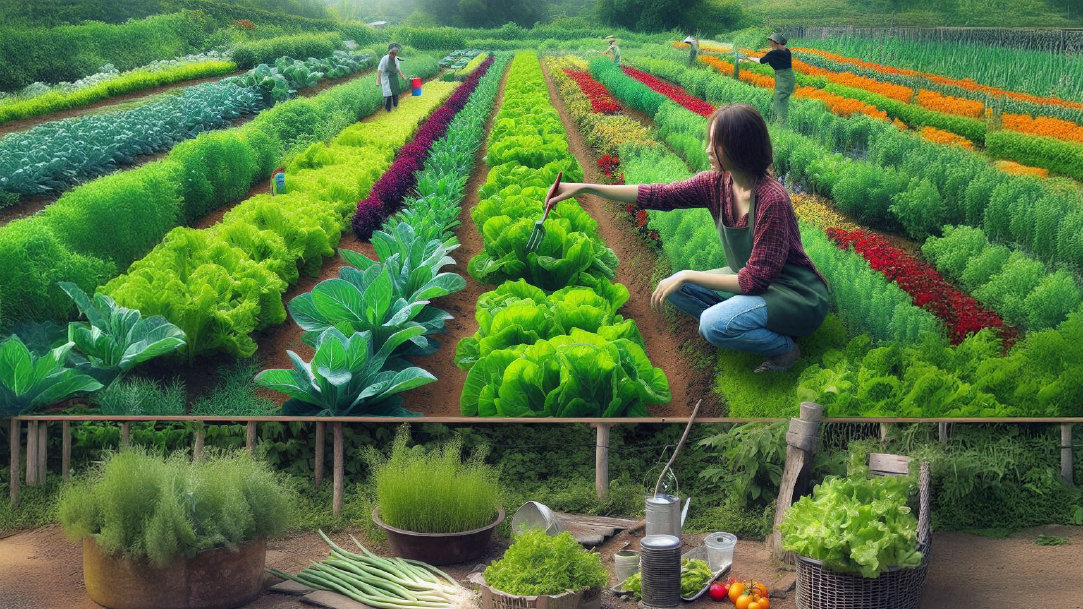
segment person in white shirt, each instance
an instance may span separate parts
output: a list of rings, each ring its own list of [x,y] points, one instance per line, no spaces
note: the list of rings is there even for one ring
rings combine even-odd
[[[378,83],[381,87],[384,98],[384,107],[389,112],[398,105],[398,98],[400,91],[400,82],[395,73],[405,81],[407,78],[400,68],[402,60],[398,57],[398,53],[401,48],[397,43],[391,43],[388,48],[388,53],[380,60],[377,71]]]

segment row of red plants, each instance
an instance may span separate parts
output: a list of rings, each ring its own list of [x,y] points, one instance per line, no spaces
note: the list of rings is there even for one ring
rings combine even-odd
[[[705,101],[688,94],[684,89],[648,73],[628,66],[622,66],[623,71],[629,76],[643,83],[653,90],[671,99],[688,110],[706,117],[713,113],[714,107]]]
[[[367,198],[359,202],[352,220],[352,227],[359,238],[366,241],[370,239],[373,232],[379,229],[387,218],[398,210],[404,197],[416,184],[415,172],[421,169],[434,143],[446,134],[449,124],[463,107],[495,59],[490,55],[420,127],[411,142],[402,147],[392,164],[373,185]]]
[[[615,114],[621,111],[621,106],[609,93],[605,87],[588,73],[565,68],[564,72],[577,83],[582,91],[590,101],[593,113],[604,114]]]
[[[967,335],[985,328],[994,328],[1000,333],[1006,350],[1018,338],[1017,331],[1005,325],[999,316],[983,307],[979,302],[946,281],[933,266],[892,245],[883,236],[858,229],[852,230],[829,228],[826,233],[839,247],[845,249],[852,248],[869,262],[870,266],[893,281],[909,294],[916,305],[929,311],[944,321],[948,328],[951,342],[958,345]]]
[[[661,248],[661,239],[659,233],[655,230],[649,229],[648,225],[649,219],[647,212],[635,203],[627,203],[625,209],[638,235],[646,241],[647,245],[656,250]],[[620,157],[604,154],[597,161],[599,168],[610,183],[617,184],[624,184],[624,175],[619,171]]]

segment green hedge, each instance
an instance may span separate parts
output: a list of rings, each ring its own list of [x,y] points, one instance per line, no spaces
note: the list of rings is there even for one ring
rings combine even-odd
[[[323,58],[331,55],[342,44],[342,35],[336,32],[327,32],[323,33],[301,34],[247,42],[235,46],[231,52],[231,57],[240,69],[249,69],[263,63],[272,64],[278,57],[289,57],[302,60],[311,57]]]
[[[470,46],[461,30],[454,28],[413,28],[400,30],[401,42],[422,50],[445,50],[466,48]]]
[[[214,23],[204,15],[184,13],[157,16],[118,25],[90,22],[83,25],[52,28],[0,28],[0,90],[9,91],[20,89],[36,81],[48,82],[73,81],[94,73],[103,65],[111,62],[120,70],[130,70],[153,61],[182,55],[202,50],[203,38],[214,29]]]

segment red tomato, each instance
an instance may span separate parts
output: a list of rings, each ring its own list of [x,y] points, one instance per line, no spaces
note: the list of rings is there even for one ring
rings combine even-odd
[[[712,600],[717,601],[725,601],[728,597],[728,586],[720,582],[716,582],[710,586],[708,593]]]

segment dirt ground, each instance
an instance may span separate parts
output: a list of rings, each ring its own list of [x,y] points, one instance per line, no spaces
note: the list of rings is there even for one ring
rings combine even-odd
[[[1004,539],[991,539],[960,533],[934,533],[932,562],[921,605],[923,609],[1027,609],[1037,605],[1062,609],[1083,609],[1083,527],[1047,526],[1028,529]],[[96,609],[100,607],[88,598],[83,585],[80,546],[69,542],[56,525],[17,534],[0,541],[0,609]],[[773,609],[795,609],[793,593],[785,591],[794,580],[793,572],[774,568],[762,542],[741,540],[735,552],[734,575],[741,578],[755,577],[765,581],[772,595]],[[268,544],[267,566],[293,573],[327,556],[326,547],[315,533],[307,533]],[[308,607],[296,598],[267,591],[244,609],[288,609]],[[612,567],[612,554],[629,540],[626,533],[609,540],[600,550],[607,567]],[[605,591],[602,606],[611,609],[635,609],[636,605]],[[1033,540],[1042,533],[1069,538],[1068,546],[1037,546]],[[445,569],[463,582],[477,565],[465,564]],[[508,543],[504,540],[493,541],[489,557],[483,563],[499,557]],[[702,535],[685,535],[682,539],[687,549],[698,545]],[[684,606],[701,609],[713,606],[710,600],[702,599]],[[331,537],[343,546],[349,543],[346,532]],[[373,543],[372,550],[387,556],[387,547]],[[265,583],[268,588],[280,580],[269,575]],[[632,538],[632,547],[637,547],[639,538]]]

